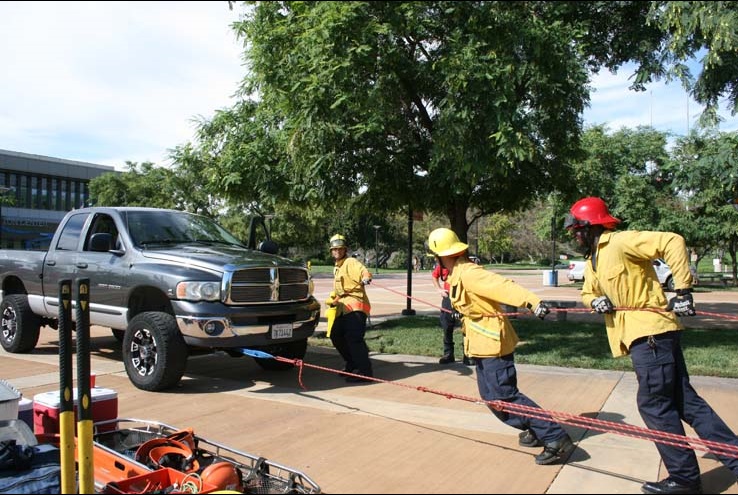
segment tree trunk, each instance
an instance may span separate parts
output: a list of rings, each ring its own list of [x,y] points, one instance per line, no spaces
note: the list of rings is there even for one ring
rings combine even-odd
[[[469,226],[466,215],[468,206],[465,201],[462,205],[457,199],[449,207],[447,214],[450,221],[450,227],[458,236],[461,242],[467,243],[467,233]]]

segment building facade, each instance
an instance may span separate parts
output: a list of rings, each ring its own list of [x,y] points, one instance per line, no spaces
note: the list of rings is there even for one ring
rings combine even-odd
[[[89,201],[89,183],[91,179],[106,173],[116,173],[114,167],[4,150],[0,150],[0,248],[15,249],[43,250],[47,249],[58,224],[68,211],[88,205]]]

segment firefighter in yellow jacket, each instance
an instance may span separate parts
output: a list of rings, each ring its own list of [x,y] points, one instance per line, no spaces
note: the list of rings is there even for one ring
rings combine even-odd
[[[347,247],[345,237],[337,233],[330,240],[330,251],[335,263],[334,268],[334,282],[333,289],[326,303],[329,307],[335,308],[336,313],[330,333],[330,337],[333,344],[345,361],[344,371],[369,377],[373,376],[372,364],[369,358],[369,351],[364,339],[366,330],[366,322],[371,309],[365,286],[371,283],[372,275],[364,265],[356,258],[347,256]],[[363,382],[362,378],[347,376],[346,382]]]
[[[630,356],[638,383],[637,404],[640,415],[648,428],[677,435],[685,435],[684,422],[694,428],[699,438],[738,446],[738,437],[691,385],[681,345],[681,331],[683,327],[678,317],[694,316],[696,312],[692,295],[692,277],[689,267],[684,237],[672,232],[646,231],[616,231],[620,220],[610,215],[607,205],[600,197],[585,197],[572,205],[565,226],[572,233],[586,258],[584,285],[581,294],[583,303],[604,316],[610,348],[614,357]],[[647,482],[640,487],[643,493],[668,494],[689,494],[702,493],[699,465],[694,450],[660,443],[655,444],[669,476],[659,481]],[[676,294],[667,301],[652,265],[652,259],[662,257],[672,270]],[[716,455],[737,477],[738,458]]]
[[[537,404],[518,389],[516,370],[514,362],[514,351],[519,339],[508,318],[504,314],[503,305],[527,308],[542,320],[550,310],[536,295],[518,284],[471,262],[468,257],[468,245],[459,241],[457,235],[450,229],[440,228],[430,232],[428,244],[442,266],[449,270],[450,297],[453,308],[462,316],[462,331],[464,335],[464,353],[475,359],[478,389],[483,400],[490,401],[501,401],[538,408]],[[534,458],[537,464],[552,464],[565,461],[574,448],[571,438],[560,425],[548,420],[509,414],[489,407],[493,414],[506,424],[522,431],[519,435],[519,445],[526,447],[544,447],[542,452]]]

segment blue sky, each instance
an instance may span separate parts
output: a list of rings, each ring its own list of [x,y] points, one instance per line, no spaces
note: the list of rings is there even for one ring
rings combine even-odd
[[[238,19],[239,7],[230,12],[227,2],[4,2],[0,2],[0,118],[0,149],[110,165],[123,169],[126,161],[151,161],[159,165],[168,165],[168,150],[193,139],[195,117],[211,118],[216,109],[228,107],[244,71],[241,59],[242,49],[229,25]],[[656,129],[682,135],[693,126],[700,109],[676,84],[657,83],[641,94],[627,90],[630,67],[615,75],[603,72],[593,80],[592,105],[583,115],[586,124],[605,123],[613,130],[640,125],[653,125]],[[722,113],[728,120],[720,126],[723,131],[738,130],[738,118]]]

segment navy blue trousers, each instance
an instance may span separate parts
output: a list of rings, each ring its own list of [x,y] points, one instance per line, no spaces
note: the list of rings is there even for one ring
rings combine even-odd
[[[488,401],[496,400],[538,408],[536,403],[519,391],[513,352],[511,354],[497,358],[476,358],[477,382],[481,398]],[[556,441],[568,435],[559,424],[549,420],[527,417],[496,410],[489,406],[492,413],[505,424],[520,430],[532,429],[537,438],[545,443]]]
[[[366,325],[367,315],[361,311],[354,311],[340,315],[335,320],[331,332],[331,341],[346,363],[344,371],[353,372],[357,369],[359,374],[366,376],[373,376],[372,366],[369,357],[369,351],[364,339],[366,330]]]
[[[442,308],[448,311],[441,311],[440,316],[440,325],[444,333],[443,340],[443,355],[454,357],[454,333],[455,321],[450,312],[453,309],[449,297],[444,297],[442,300]]]
[[[653,336],[649,344],[649,338],[636,339],[629,349],[638,382],[637,403],[640,414],[648,428],[679,435],[686,435],[682,421],[690,425],[701,439],[724,443],[738,446],[738,438],[705,400],[701,398],[691,385],[680,342],[681,332],[674,331]],[[697,483],[700,479],[700,471],[694,450],[671,446],[656,442],[657,449],[671,478],[683,483]],[[738,458],[715,456],[724,464],[738,477]]]

